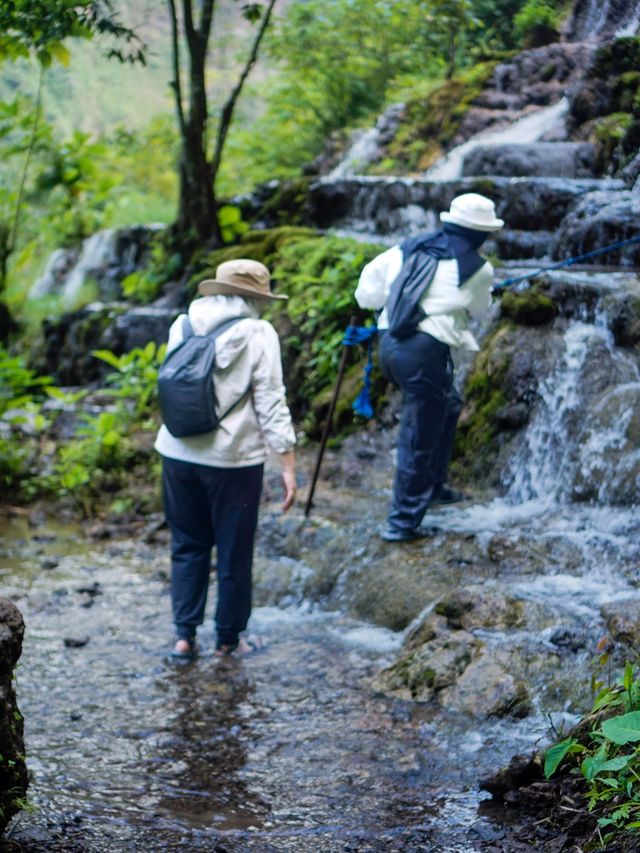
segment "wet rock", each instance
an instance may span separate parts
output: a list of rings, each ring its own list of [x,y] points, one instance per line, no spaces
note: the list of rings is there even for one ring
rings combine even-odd
[[[23,719],[18,708],[13,681],[13,672],[21,653],[24,630],[24,623],[21,613],[14,604],[5,598],[0,598],[0,835],[14,815],[23,807],[28,784],[23,733]]]
[[[90,637],[87,635],[72,636],[65,637],[63,642],[66,648],[81,648],[87,645],[90,641]]]
[[[520,627],[524,624],[523,602],[502,594],[489,592],[479,587],[469,587],[452,593],[436,604],[433,612],[446,618],[448,628],[470,630],[477,628],[484,628],[498,630],[505,630]]]
[[[386,691],[403,698],[421,701],[429,701],[446,688],[454,684],[478,653],[482,644],[466,631],[449,631],[445,629],[445,620],[441,617],[432,618],[435,635],[433,639],[405,655],[401,656],[398,661],[380,674],[378,682]]]
[[[534,144],[512,144],[485,146],[479,146],[471,151],[464,159],[462,172],[463,176],[479,175],[522,176],[538,177],[551,176],[570,178],[595,177],[595,149],[593,145],[585,143],[546,143],[538,142]]]
[[[548,256],[554,234],[549,231],[533,231],[504,228],[492,237],[497,253],[502,261],[517,260],[523,260],[535,258],[543,258]]]
[[[507,767],[501,769],[491,776],[479,780],[479,788],[490,793],[496,800],[502,800],[507,792],[529,785],[542,778],[542,763],[539,755],[513,755]]]
[[[615,642],[636,650],[640,645],[640,599],[628,599],[620,601],[612,602],[602,606],[601,612],[611,636]]]
[[[531,705],[526,687],[522,681],[518,681],[511,672],[511,662],[508,654],[492,650],[483,649],[480,655],[467,666],[454,685],[438,696],[441,705],[465,712],[479,719],[494,717],[508,717],[522,718],[528,716]]]
[[[551,249],[551,258],[562,259],[583,254],[632,237],[640,232],[640,197],[627,189],[613,194],[607,192],[597,191],[587,193],[571,207],[559,227]],[[593,259],[591,263],[603,263],[632,268],[637,268],[640,264],[640,241],[609,251],[606,255]]]
[[[640,460],[637,449],[640,444],[640,382],[626,386],[609,388],[600,401],[591,409],[588,420],[580,436],[577,452],[578,461],[573,487],[573,497],[577,500],[596,500],[600,503],[631,506],[637,503],[640,492]]]
[[[55,558],[47,558],[42,561],[41,565],[43,569],[48,570],[52,570],[56,568],[59,564],[59,560]]]
[[[561,648],[565,648],[575,653],[587,645],[587,639],[583,631],[562,626],[560,626],[552,632],[549,638],[550,642]]]
[[[574,0],[571,13],[564,28],[564,35],[572,41],[579,41],[596,38],[603,40],[611,37],[621,30],[629,30],[629,35],[638,30],[638,12],[636,0],[617,0],[603,4],[595,3],[591,0]]]

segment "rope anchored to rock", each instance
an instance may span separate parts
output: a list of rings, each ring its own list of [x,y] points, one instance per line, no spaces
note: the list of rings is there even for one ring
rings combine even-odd
[[[506,279],[494,286],[493,292],[499,291],[518,283],[531,279],[545,272],[554,270],[580,262],[614,250],[640,241],[640,235],[635,235],[637,236],[616,242],[580,255],[571,257],[565,260],[552,265],[541,268],[533,272],[521,275],[514,278]]]

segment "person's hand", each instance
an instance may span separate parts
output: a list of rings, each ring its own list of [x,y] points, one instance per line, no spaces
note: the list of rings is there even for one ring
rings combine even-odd
[[[285,495],[282,507],[282,513],[287,512],[295,502],[297,487],[295,473],[295,455],[293,450],[280,454],[280,459],[282,467],[282,476]]]
[[[295,502],[297,490],[297,486],[294,472],[285,470],[282,474],[283,484],[285,492],[284,501],[282,505],[282,512],[284,513],[288,511]]]

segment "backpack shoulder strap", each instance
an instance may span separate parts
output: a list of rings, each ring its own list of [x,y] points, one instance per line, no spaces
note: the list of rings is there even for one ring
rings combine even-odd
[[[185,314],[182,325],[183,339],[187,338],[194,335],[193,329],[191,323],[189,319],[188,314]]]

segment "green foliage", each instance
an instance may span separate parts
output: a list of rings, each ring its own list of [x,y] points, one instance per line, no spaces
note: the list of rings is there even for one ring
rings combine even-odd
[[[238,237],[246,233],[250,228],[249,224],[242,220],[242,213],[239,207],[231,205],[223,205],[217,211],[219,224],[222,238],[225,243],[232,243],[236,241]]]
[[[97,350],[92,352],[93,356],[112,366],[115,370],[106,377],[106,381],[113,398],[129,402],[129,414],[126,420],[138,419],[155,411],[157,399],[157,375],[166,351],[166,345],[158,346],[151,340],[144,348],[135,348],[122,355],[118,356],[107,350]]]
[[[33,401],[36,394],[40,399],[44,398],[43,389],[54,382],[51,377],[38,376],[26,366],[24,359],[18,356],[11,356],[0,344],[0,418],[9,410],[20,409]]]
[[[140,42],[132,31],[121,24],[115,16],[109,0],[78,0],[74,3],[67,0],[1,0],[0,5],[0,61],[7,59],[14,60],[21,57],[27,57],[32,50],[41,64],[47,68],[55,58],[62,62],[68,62],[68,53],[62,43],[68,38],[91,38],[95,33],[108,34],[129,44],[134,48],[125,54],[117,47],[111,48],[110,54],[124,61],[143,61],[143,52]]]
[[[492,74],[495,62],[483,62],[440,85],[425,98],[421,97],[412,100],[407,104],[404,121],[388,149],[388,165],[395,172],[405,172],[424,171],[438,159],[452,142],[465,114]]]
[[[610,844],[622,831],[631,832],[640,829],[640,678],[636,677],[631,663],[627,661],[622,676],[612,685],[606,685],[594,679],[593,686],[596,692],[590,726],[584,735],[576,735],[552,746],[545,754],[545,777],[550,778],[563,764],[572,773],[581,775],[585,779],[587,809],[597,817],[598,826],[606,831],[601,837],[603,846]],[[570,756],[578,756],[579,763],[567,761]]]
[[[557,40],[559,36],[560,15],[555,4],[550,0],[527,0],[524,6],[514,17],[514,32],[517,38],[522,42],[525,47],[537,47]]]
[[[352,315],[361,315],[362,321],[371,315],[358,309],[353,296],[363,266],[383,249],[379,245],[365,244],[346,238],[329,236],[292,242],[282,247],[273,270],[281,292],[289,296],[286,308],[290,331],[283,340],[283,351],[288,387],[296,390],[292,406],[296,414],[306,414],[314,397],[325,388],[334,384],[342,348],[342,337]],[[266,316],[271,317],[276,325],[283,324],[276,306],[269,308]]]

